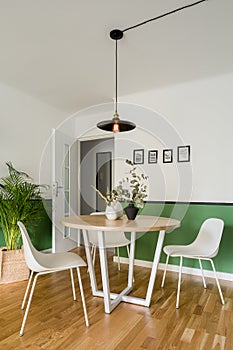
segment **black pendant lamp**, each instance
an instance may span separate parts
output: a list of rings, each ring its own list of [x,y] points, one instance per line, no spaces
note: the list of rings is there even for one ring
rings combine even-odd
[[[110,120],[102,121],[97,124],[97,127],[102,130],[116,133],[120,132],[124,132],[132,130],[137,126],[132,122],[120,119],[119,116],[117,109],[117,105],[118,101],[117,96],[118,84],[117,86],[118,78],[118,74],[117,57],[118,53],[117,52],[117,48],[118,40],[122,39],[123,35],[123,31],[122,31],[118,29],[115,29],[110,32],[110,35],[111,39],[115,40],[115,69],[116,74],[115,81],[115,111],[112,119]]]
[[[135,29],[148,23],[162,18],[183,10],[200,4],[209,0],[200,0],[193,3],[177,8],[173,10],[157,16],[144,21],[127,28],[123,30],[115,29],[110,32],[110,35],[111,39],[115,40],[116,44],[115,54],[116,70],[116,91],[115,108],[115,112],[113,116],[112,120],[103,121],[98,123],[97,127],[105,131],[108,131],[116,133],[119,132],[123,132],[133,130],[136,126],[135,124],[129,121],[120,120],[117,109],[117,44],[118,40],[122,39],[123,35],[124,32]]]

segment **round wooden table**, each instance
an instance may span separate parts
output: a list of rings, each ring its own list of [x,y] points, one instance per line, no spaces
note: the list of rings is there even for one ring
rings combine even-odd
[[[149,307],[151,300],[153,290],[158,266],[165,234],[165,232],[180,227],[180,221],[170,218],[140,215],[134,220],[129,220],[125,217],[117,220],[109,220],[103,215],[81,215],[77,216],[66,217],[61,220],[62,225],[72,228],[79,229],[83,231],[84,242],[93,295],[104,297],[105,311],[106,313],[110,313],[121,301],[132,303]],[[116,231],[122,231],[131,233],[130,251],[128,277],[128,285],[122,292],[118,294],[110,292],[109,283],[107,259],[105,244],[105,234]],[[130,293],[133,288],[133,273],[136,232],[157,232],[159,231],[157,243],[152,264],[151,273],[145,298],[140,298],[126,295]],[[98,238],[103,291],[98,290],[97,286],[95,273],[92,261],[88,234],[88,230],[96,231]]]

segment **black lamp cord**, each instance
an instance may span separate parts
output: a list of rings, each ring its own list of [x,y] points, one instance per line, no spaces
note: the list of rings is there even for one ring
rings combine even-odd
[[[156,20],[167,16],[175,13],[187,8],[192,7],[201,3],[204,2],[209,1],[207,0],[201,0],[194,3],[187,5],[181,7],[166,13],[150,19],[139,23],[130,27],[126,28],[127,29],[122,30],[122,32],[126,32],[127,31],[138,27],[148,23]]]
[[[196,2],[188,5],[183,6],[174,10],[170,11],[166,13],[142,22],[122,30],[122,33],[136,28],[143,25],[156,20],[162,18],[180,11],[184,9],[192,7],[201,3],[204,2],[209,1],[207,0],[200,0]],[[116,75],[115,84],[115,114],[117,114],[117,109],[118,97],[117,93],[118,89],[118,44],[117,46],[118,39],[116,39],[115,42],[116,42],[115,53],[115,71]]]
[[[115,52],[115,72],[116,76],[115,81],[115,114],[117,114],[117,109],[118,97],[117,93],[118,89],[118,58],[117,60],[118,54],[118,40],[114,40],[116,41]]]

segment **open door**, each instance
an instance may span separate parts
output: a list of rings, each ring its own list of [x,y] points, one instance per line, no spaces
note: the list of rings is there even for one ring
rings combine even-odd
[[[53,132],[53,155],[52,159],[53,165],[52,180],[53,184],[52,199],[52,252],[58,252],[67,251],[77,246],[77,230],[70,229],[61,225],[60,220],[65,216],[75,215],[77,212],[77,145],[74,138],[58,130],[54,129]]]

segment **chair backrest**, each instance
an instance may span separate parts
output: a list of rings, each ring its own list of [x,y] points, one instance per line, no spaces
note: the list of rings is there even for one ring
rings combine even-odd
[[[217,255],[219,248],[223,231],[224,225],[224,224],[223,220],[216,218],[210,218],[206,220],[203,223],[195,240],[190,246],[192,246],[195,250],[198,249],[207,257],[213,257]]]
[[[35,248],[32,244],[30,238],[26,229],[23,223],[19,221],[17,223],[20,229],[20,230],[22,237],[24,248],[24,254],[25,260],[29,269],[33,271],[39,271],[43,270],[40,268],[42,267],[38,260],[40,260],[39,258],[42,253],[41,253],[35,249]]]
[[[127,239],[123,231],[110,232],[108,231],[105,236],[105,244],[107,248],[125,246],[129,244],[130,244],[130,240]],[[97,246],[98,246],[98,238],[97,233],[98,232],[89,230],[88,233],[89,239],[91,243]],[[89,215],[105,215],[105,212],[93,212]]]

